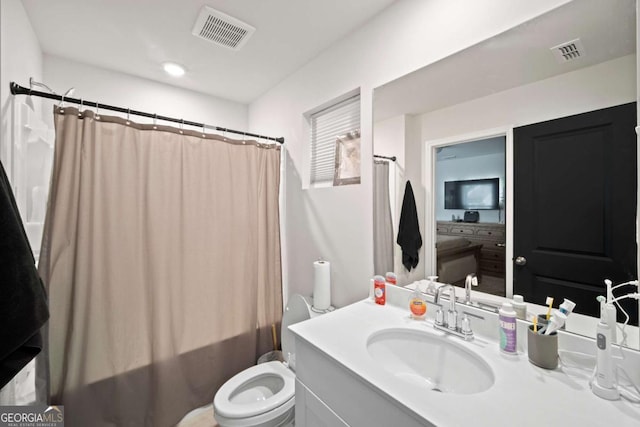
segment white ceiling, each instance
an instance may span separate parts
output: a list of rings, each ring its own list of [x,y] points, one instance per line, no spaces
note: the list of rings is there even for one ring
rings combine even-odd
[[[404,114],[422,114],[578,69],[630,54],[636,52],[635,0],[575,0],[533,20],[523,24],[493,38],[391,82],[376,89],[374,95],[374,119],[378,121]],[[586,52],[581,58],[561,64],[556,61],[550,48],[580,37]]]
[[[442,147],[438,147],[436,151],[436,161],[438,162],[456,159],[469,158],[489,155],[500,154],[504,155],[506,148],[506,136],[500,136],[498,137],[488,138],[464,143],[460,143]]]
[[[243,103],[249,103],[304,65],[321,52],[363,24],[391,4],[394,0],[175,0],[22,0],[44,53],[178,86]],[[240,51],[232,51],[195,37],[190,32],[203,5],[207,5],[253,26],[257,30]],[[172,61],[184,65],[189,72],[181,78],[168,77],[161,68],[161,62]]]

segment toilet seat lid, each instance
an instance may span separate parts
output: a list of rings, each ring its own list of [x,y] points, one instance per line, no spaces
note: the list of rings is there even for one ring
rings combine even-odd
[[[237,374],[230,379],[219,389],[214,398],[214,412],[228,418],[246,418],[262,414],[273,410],[285,404],[295,397],[295,374],[284,366],[283,362],[273,361],[253,366]],[[265,389],[261,382],[280,379],[283,383],[282,387],[274,394],[266,398],[241,401],[234,401],[234,398],[243,387]]]
[[[304,298],[304,297],[298,294],[294,294],[290,296],[283,314],[281,329],[281,338],[282,352],[286,361],[289,353],[295,356],[295,338],[292,332],[287,327],[311,318],[310,306]]]

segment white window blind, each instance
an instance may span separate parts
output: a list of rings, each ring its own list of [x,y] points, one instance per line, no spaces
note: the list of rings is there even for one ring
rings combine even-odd
[[[329,183],[333,183],[335,164],[336,141],[339,137],[360,129],[360,95],[356,95],[313,114],[310,116],[311,138],[311,154],[310,185]]]

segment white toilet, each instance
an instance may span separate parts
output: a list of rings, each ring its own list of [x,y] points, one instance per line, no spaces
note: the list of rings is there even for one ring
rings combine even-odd
[[[319,314],[311,310],[311,305],[300,295],[294,294],[290,298],[284,312],[281,327],[282,350],[285,360],[291,360],[290,366],[277,360],[252,366],[237,374],[223,384],[214,397],[213,405],[215,418],[221,427],[272,427],[293,425],[295,397],[295,375],[293,371],[295,367],[295,343],[293,335],[287,328],[291,325],[314,317]]]

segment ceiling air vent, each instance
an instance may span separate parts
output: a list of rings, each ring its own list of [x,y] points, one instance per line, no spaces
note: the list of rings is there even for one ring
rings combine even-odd
[[[234,50],[239,50],[253,33],[255,28],[239,20],[207,6],[204,6],[201,11],[192,30],[192,34],[203,39],[224,47]]]
[[[582,44],[580,38],[567,42],[563,43],[557,46],[550,48],[556,59],[559,63],[564,63],[572,60],[577,59],[585,55],[585,50]]]

